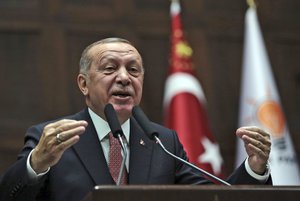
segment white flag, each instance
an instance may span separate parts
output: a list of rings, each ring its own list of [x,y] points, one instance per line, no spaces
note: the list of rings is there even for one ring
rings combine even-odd
[[[272,146],[271,148],[270,159],[271,173],[274,185],[300,185],[300,180],[299,169],[297,159],[289,133],[288,129],[273,76],[270,64],[259,25],[256,12],[256,8],[253,6],[247,10],[245,20],[245,34],[243,62],[240,107],[239,122],[239,126],[245,126],[249,125],[257,126],[271,133]],[[237,145],[237,161],[236,165],[238,165],[245,159],[246,155],[243,143],[239,138]]]

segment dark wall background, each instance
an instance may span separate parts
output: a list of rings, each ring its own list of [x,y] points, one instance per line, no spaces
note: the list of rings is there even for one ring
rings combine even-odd
[[[0,174],[15,160],[17,154],[23,143],[23,137],[27,128],[31,125],[39,122],[76,112],[84,106],[82,97],[77,87],[76,80],[79,59],[82,49],[93,41],[110,36],[124,37],[134,42],[143,54],[146,69],[146,73],[142,106],[151,119],[162,123],[162,103],[164,83],[167,75],[170,27],[169,5],[170,1],[166,0],[48,0],[41,1],[35,0],[1,0],[0,5],[0,168]],[[221,1],[217,0],[184,0],[182,4],[183,16],[182,16],[187,38],[194,51],[194,61],[197,71],[208,101],[208,113],[212,128],[221,147],[222,154],[226,162],[225,167],[227,173],[231,172],[233,168],[235,151],[235,137],[234,133],[237,127],[244,24],[244,16],[247,8],[246,1],[234,0]],[[300,158],[300,65],[300,0],[257,0],[259,17],[282,102],[298,156]]]

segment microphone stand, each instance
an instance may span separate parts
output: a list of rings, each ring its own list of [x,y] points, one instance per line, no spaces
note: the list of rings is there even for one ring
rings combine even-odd
[[[181,162],[182,162],[190,167],[191,167],[198,170],[200,172],[205,176],[207,176],[225,185],[230,186],[232,185],[227,182],[213,175],[208,172],[207,172],[204,170],[199,168],[191,163],[190,163],[175,155],[168,151],[161,142],[159,138],[155,135],[152,136],[155,138],[156,143],[160,145],[160,146],[163,150],[164,152]]]
[[[151,123],[147,117],[141,109],[137,106],[135,106],[132,111],[133,116],[149,138],[149,139],[153,140],[162,148],[165,153],[188,166],[199,171],[204,176],[206,176],[211,179],[219,182],[225,185],[230,186],[231,186],[229,183],[213,175],[185,160],[173,154],[166,149],[158,137],[159,134],[158,133],[151,125]]]
[[[121,135],[119,133],[118,135],[118,140],[121,146],[123,153],[123,157],[120,168],[117,182],[118,187],[121,183],[121,181],[123,174],[126,162],[127,156],[127,148],[123,140]]]
[[[112,104],[107,104],[104,109],[104,113],[106,117],[108,123],[112,133],[115,138],[117,138],[120,144],[123,151],[123,157],[120,168],[117,183],[116,181],[116,185],[120,185],[124,170],[127,157],[127,148],[124,144],[122,137],[124,135],[120,124],[117,116],[116,112],[113,107]]]

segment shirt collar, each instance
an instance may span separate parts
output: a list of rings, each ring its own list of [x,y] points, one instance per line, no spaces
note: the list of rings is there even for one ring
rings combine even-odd
[[[92,121],[94,125],[100,141],[102,141],[107,135],[111,130],[107,122],[99,116],[89,108],[88,107],[88,111],[91,117]],[[125,137],[127,141],[128,142],[129,142],[130,124],[130,119],[126,120],[121,126],[122,129]]]

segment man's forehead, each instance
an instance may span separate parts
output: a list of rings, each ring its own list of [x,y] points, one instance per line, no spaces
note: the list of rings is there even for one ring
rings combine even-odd
[[[90,54],[93,55],[101,55],[106,53],[112,53],[129,54],[135,54],[135,53],[139,55],[138,51],[131,45],[126,43],[107,43],[103,44],[99,44],[95,46],[90,49]]]

